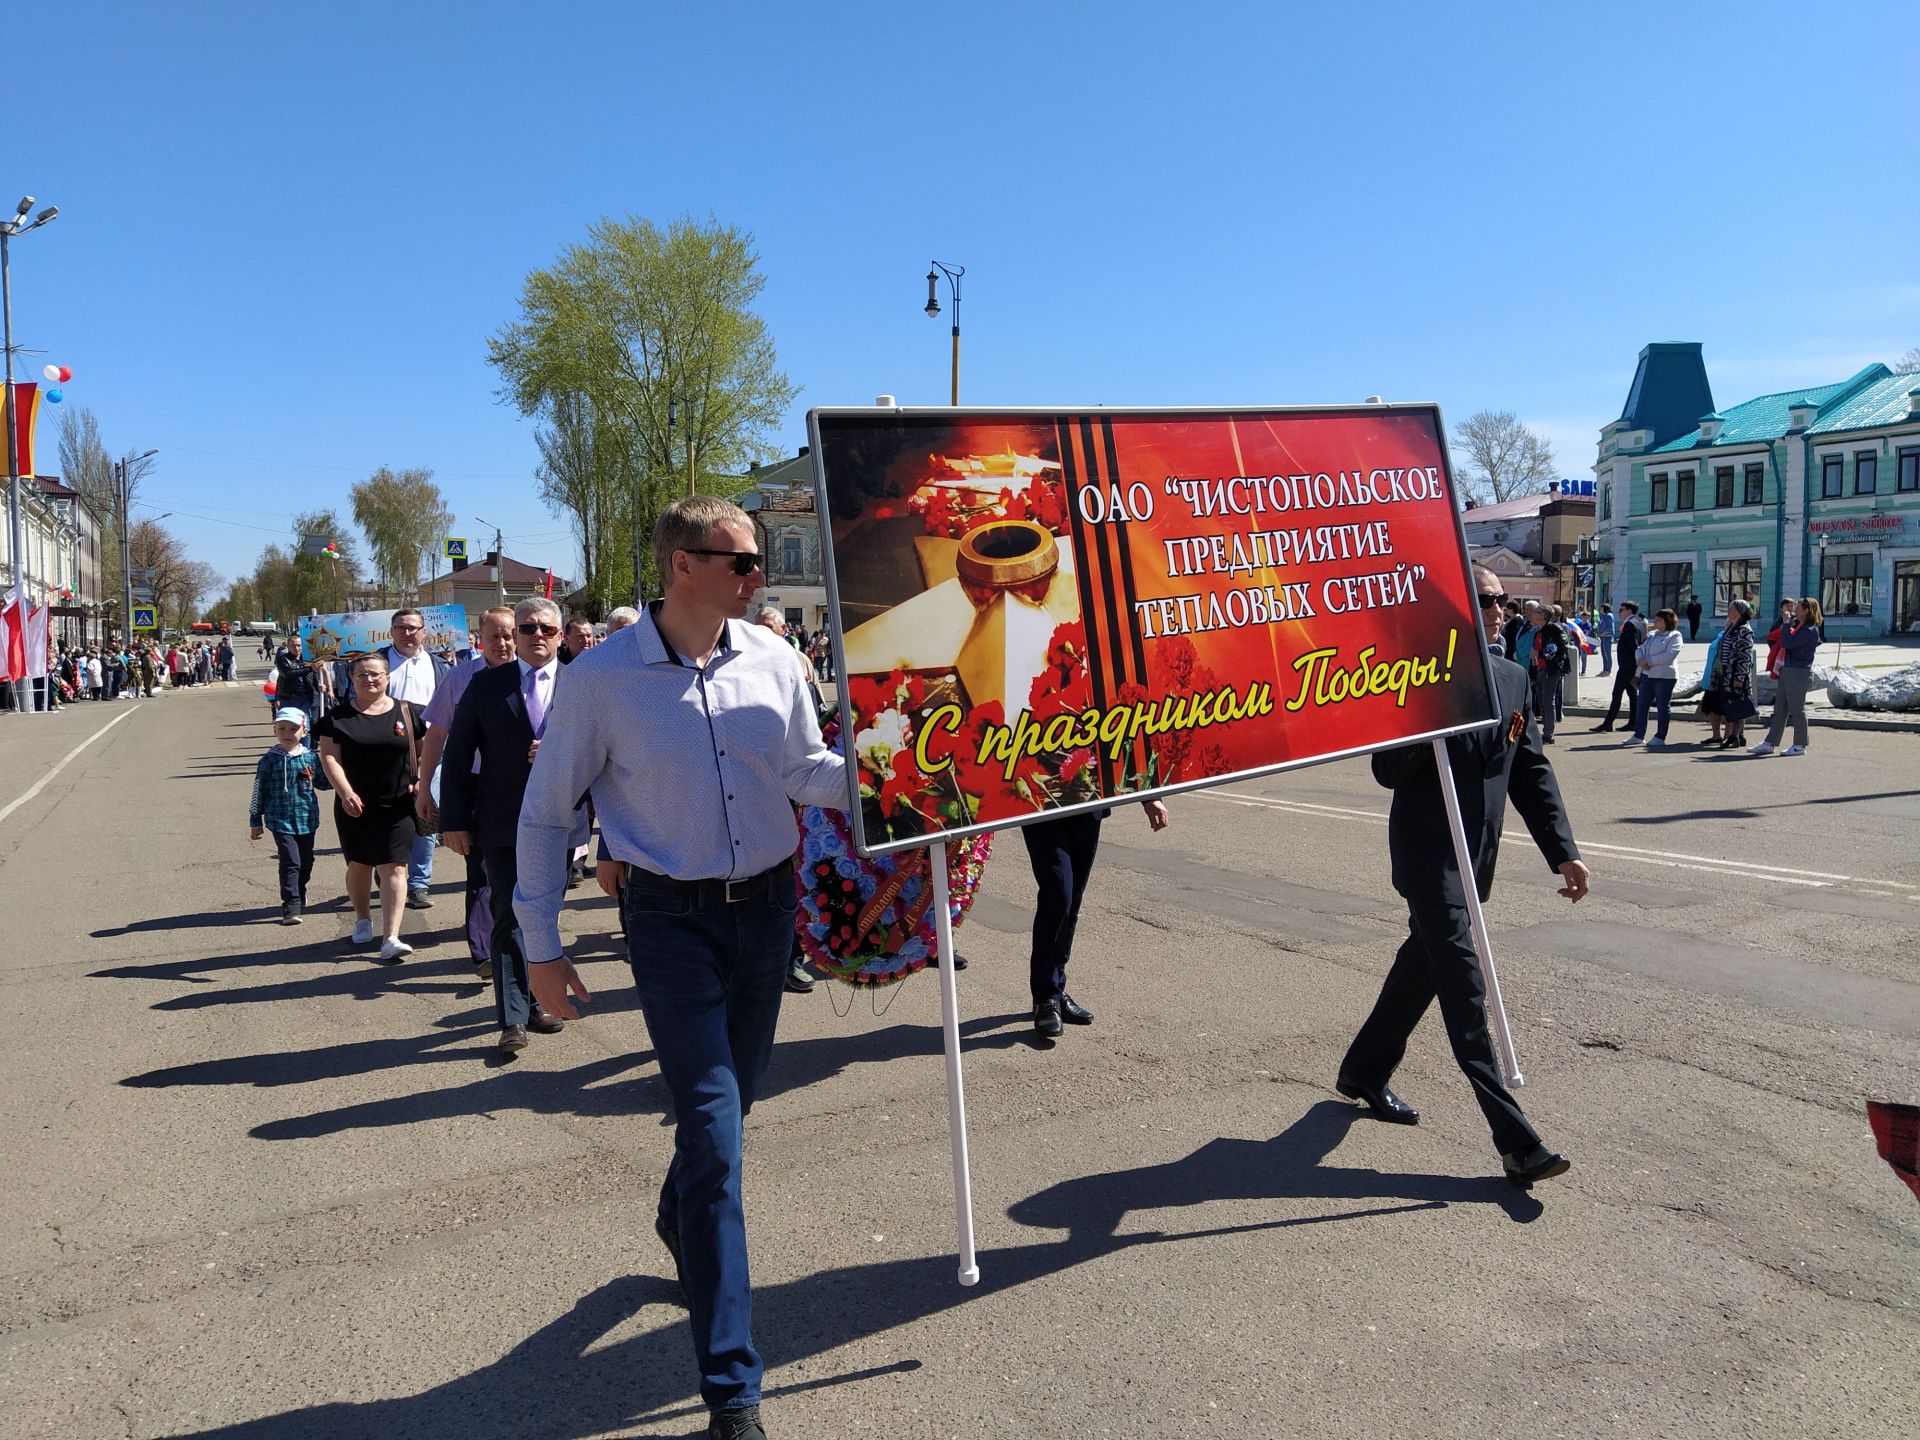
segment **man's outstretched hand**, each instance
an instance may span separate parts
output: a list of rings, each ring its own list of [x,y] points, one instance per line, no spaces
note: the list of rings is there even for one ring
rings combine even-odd
[[[583,1005],[593,998],[570,960],[563,955],[553,961],[539,964],[528,963],[527,969],[534,1000],[543,1012],[565,1019],[578,1019],[578,1013],[569,997],[569,991]]]

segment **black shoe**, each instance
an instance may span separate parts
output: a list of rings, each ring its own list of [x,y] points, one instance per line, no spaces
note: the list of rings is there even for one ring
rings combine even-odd
[[[1543,737],[1543,744],[1551,746],[1555,743],[1554,737],[1551,735],[1547,735]]]
[[[806,971],[803,961],[797,961],[790,965],[784,987],[787,993],[802,994],[810,994],[815,987],[815,979]]]
[[[1613,731],[1614,725],[1610,723],[1605,723],[1592,727],[1591,733],[1607,733]]]
[[[1419,1112],[1399,1097],[1388,1086],[1369,1087],[1343,1076],[1337,1078],[1335,1088],[1338,1093],[1348,1098],[1362,1101],[1378,1119],[1391,1123],[1410,1125],[1418,1124]]]
[[[531,1010],[526,1027],[530,1032],[544,1034],[554,1034],[563,1031],[566,1023],[564,1019],[550,1015],[536,1007]]]
[[[1078,1025],[1091,1025],[1095,1018],[1094,1014],[1073,1000],[1071,996],[1063,994],[1058,1005],[1062,1018],[1067,1023]]]
[[[1036,1031],[1043,1039],[1057,1039],[1062,1033],[1062,1019],[1060,1003],[1054,999],[1036,1003],[1034,1010],[1034,1023]]]
[[[1570,1161],[1564,1156],[1538,1144],[1531,1153],[1521,1159],[1503,1154],[1501,1158],[1507,1179],[1513,1186],[1528,1190],[1538,1181],[1562,1175],[1570,1169]]]
[[[686,1296],[686,1289],[681,1261],[679,1238],[677,1231],[669,1227],[663,1217],[656,1213],[654,1228],[657,1236],[669,1253],[674,1265],[676,1281],[684,1303]]]
[[[968,962],[965,956],[956,954],[954,958],[953,968],[956,973],[968,969]],[[939,968],[941,964],[937,952],[930,959],[929,963],[932,968]]]
[[[713,1412],[706,1432],[707,1440],[766,1440],[766,1432],[761,1422],[759,1406],[751,1406],[738,1409]]]
[[[511,1054],[526,1048],[529,1042],[527,1027],[520,1025],[510,1025],[503,1028],[497,1047],[501,1053]]]
[[[406,908],[416,910],[430,908],[432,903],[429,892],[425,889],[417,889],[409,892],[406,902]]]

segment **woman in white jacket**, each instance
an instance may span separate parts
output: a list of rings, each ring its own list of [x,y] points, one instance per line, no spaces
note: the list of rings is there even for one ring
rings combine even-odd
[[[1653,628],[1642,642],[1635,658],[1641,680],[1636,695],[1632,732],[1623,744],[1630,745],[1646,742],[1649,749],[1665,746],[1670,717],[1670,704],[1676,681],[1675,665],[1682,646],[1677,613],[1669,607],[1655,613]],[[1650,741],[1645,739],[1649,712],[1657,710],[1657,731]]]

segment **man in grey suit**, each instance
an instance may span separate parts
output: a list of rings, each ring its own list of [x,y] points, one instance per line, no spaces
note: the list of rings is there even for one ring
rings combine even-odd
[[[1375,1005],[1340,1066],[1336,1087],[1341,1094],[1364,1102],[1380,1120],[1417,1124],[1418,1112],[1387,1087],[1414,1026],[1437,997],[1457,1062],[1473,1087],[1511,1183],[1524,1187],[1566,1172],[1571,1162],[1543,1144],[1503,1081],[1489,1035],[1485,988],[1430,742],[1377,753],[1371,761],[1376,781],[1394,791],[1388,831],[1394,887],[1408,903],[1410,927]],[[1470,847],[1477,891],[1483,902],[1490,894],[1506,805],[1510,798],[1548,864],[1565,881],[1559,893],[1576,904],[1588,891],[1589,872],[1579,856],[1551,766],[1530,712],[1527,671],[1501,655],[1504,595],[1494,574],[1477,566],[1474,575],[1502,722],[1490,729],[1451,737],[1446,742]]]

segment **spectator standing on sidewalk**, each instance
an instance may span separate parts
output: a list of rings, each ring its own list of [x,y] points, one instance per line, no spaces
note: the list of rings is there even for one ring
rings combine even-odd
[[[1824,615],[1818,600],[1809,596],[1798,601],[1794,625],[1783,630],[1780,642],[1781,653],[1772,717],[1766,737],[1747,752],[1756,757],[1771,755],[1783,740],[1790,721],[1794,730],[1794,742],[1781,753],[1786,756],[1798,756],[1807,752],[1810,738],[1805,702],[1812,687],[1812,668],[1816,651],[1824,641]]]
[[[1614,642],[1617,632],[1617,620],[1612,610],[1601,609],[1593,628],[1602,663],[1599,674],[1603,677],[1612,673],[1614,662]]]
[[[282,905],[281,925],[301,924],[314,858],[314,838],[320,821],[316,782],[318,759],[304,743],[308,717],[300,710],[284,706],[276,714],[273,726],[277,742],[258,761],[250,806],[250,838],[257,840],[271,832],[276,847]]]
[[[1721,716],[1725,733],[1721,747],[1731,749],[1744,745],[1744,723],[1758,712],[1753,697],[1755,648],[1751,623],[1753,608],[1748,600],[1736,599],[1729,603],[1726,625],[1719,642],[1718,668],[1722,694]]]
[[[1697,642],[1699,625],[1704,612],[1702,604],[1697,595],[1691,597],[1685,609],[1688,628],[1688,643]]]
[[[1609,709],[1602,723],[1593,728],[1597,734],[1614,730],[1624,697],[1627,711],[1626,721],[1628,728],[1632,729],[1639,679],[1637,652],[1644,633],[1637,603],[1623,600],[1618,607],[1618,631],[1616,639],[1616,671]]]
[[[1650,749],[1663,747],[1666,742],[1670,717],[1670,703],[1676,680],[1676,664],[1681,648],[1678,615],[1670,608],[1663,608],[1655,614],[1655,627],[1638,646],[1635,662],[1641,676],[1635,707],[1633,732],[1624,743],[1629,746],[1645,742]],[[1657,710],[1657,731],[1650,740],[1646,737],[1647,720]]]
[[[439,682],[449,670],[445,662],[425,649],[426,627],[424,617],[417,608],[398,609],[392,617],[391,644],[385,652],[389,668],[388,697],[404,703],[420,714],[431,703]],[[415,833],[408,867],[406,907],[423,910],[431,905],[430,890],[436,837],[431,833]]]

